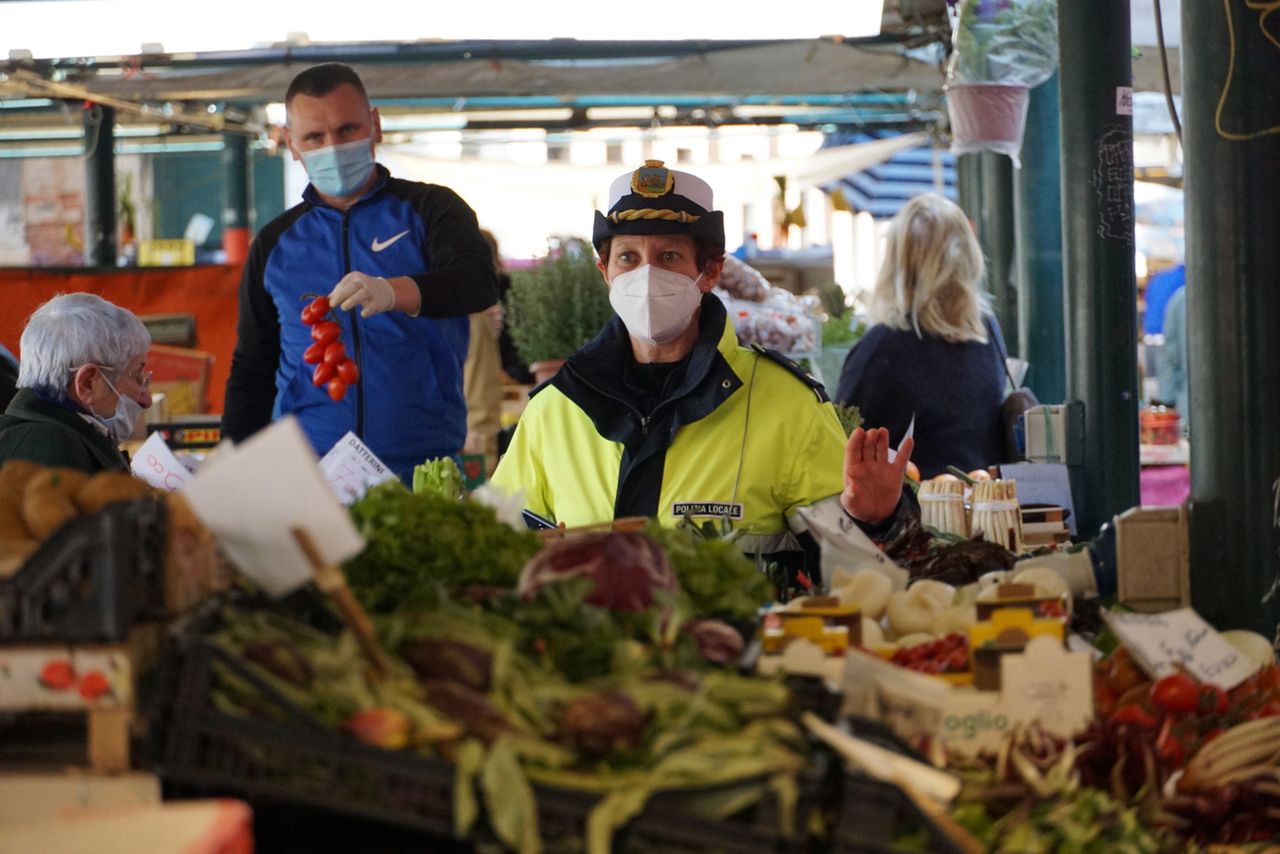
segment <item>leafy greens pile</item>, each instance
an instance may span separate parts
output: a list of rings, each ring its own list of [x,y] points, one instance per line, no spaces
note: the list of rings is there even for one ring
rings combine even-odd
[[[349,585],[358,598],[372,611],[385,612],[407,607],[435,605],[441,591],[476,586],[513,587],[525,562],[538,550],[541,541],[531,532],[516,531],[499,521],[491,508],[476,502],[447,498],[435,492],[412,493],[397,481],[376,486],[349,508],[353,521],[367,543],[365,550],[344,565]]]

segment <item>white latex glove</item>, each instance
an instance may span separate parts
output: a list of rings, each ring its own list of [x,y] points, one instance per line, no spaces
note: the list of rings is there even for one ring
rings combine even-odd
[[[331,306],[347,311],[358,305],[361,306],[361,316],[366,317],[392,310],[395,306],[395,292],[386,278],[371,276],[354,270],[342,278],[328,296]]]

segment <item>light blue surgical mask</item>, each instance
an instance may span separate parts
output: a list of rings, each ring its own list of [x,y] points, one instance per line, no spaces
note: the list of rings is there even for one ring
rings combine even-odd
[[[127,440],[131,437],[141,415],[144,410],[143,406],[132,398],[121,393],[104,373],[103,378],[112,391],[116,393],[118,399],[115,411],[110,417],[95,416],[105,427],[109,436],[116,444],[120,444]]]
[[[302,162],[312,184],[322,194],[335,197],[344,197],[352,195],[362,186],[374,169],[375,163],[370,139],[366,138],[347,143],[301,152]]]

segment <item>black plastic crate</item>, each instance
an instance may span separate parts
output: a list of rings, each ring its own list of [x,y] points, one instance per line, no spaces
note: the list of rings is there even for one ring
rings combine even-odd
[[[152,718],[161,746],[157,770],[167,789],[183,795],[235,795],[255,804],[287,804],[320,808],[336,814],[367,818],[444,837],[452,834],[454,767],[443,760],[366,746],[324,728],[279,694],[247,665],[204,637],[194,633],[174,641],[159,671],[157,695],[175,699],[158,704]],[[733,819],[717,820],[691,814],[684,805],[689,792],[674,791],[656,794],[643,812],[615,835],[613,850],[620,853],[645,851],[690,852],[720,851],[729,854],[806,851],[804,810],[816,801],[821,774],[802,778],[801,808],[797,810],[797,838],[782,836],[779,805],[772,793]],[[540,831],[545,839],[581,838],[599,795],[535,785]],[[275,720],[238,717],[218,711],[209,703],[215,662],[255,686]],[[476,829],[479,839],[494,841],[482,820]],[[208,628],[212,620],[193,622],[194,627]]]
[[[164,615],[165,505],[156,499],[144,498],[110,504],[97,513],[72,519],[47,538],[16,574],[0,582],[0,640],[93,642],[123,640],[135,624]]]
[[[158,772],[165,784],[188,793],[238,795],[248,801],[305,805],[442,835],[452,833],[453,767],[444,761],[365,745],[326,730],[272,689],[241,661],[203,638],[189,638],[172,647],[163,665],[165,692],[174,691],[175,701],[157,723],[164,732]],[[288,720],[255,719],[229,715],[213,709],[209,703],[215,661],[256,686],[272,712]]]

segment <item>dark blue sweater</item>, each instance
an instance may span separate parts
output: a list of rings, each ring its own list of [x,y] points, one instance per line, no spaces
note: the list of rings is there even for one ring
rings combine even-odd
[[[953,465],[967,471],[1004,461],[1003,425],[1000,410],[1006,384],[1002,359],[1006,348],[994,317],[986,316],[989,343],[951,343],[928,336],[917,338],[914,331],[899,331],[880,325],[873,326],[846,356],[835,400],[859,407],[865,427],[888,427],[892,447],[898,447],[914,414],[916,447],[911,458],[928,478]]]

